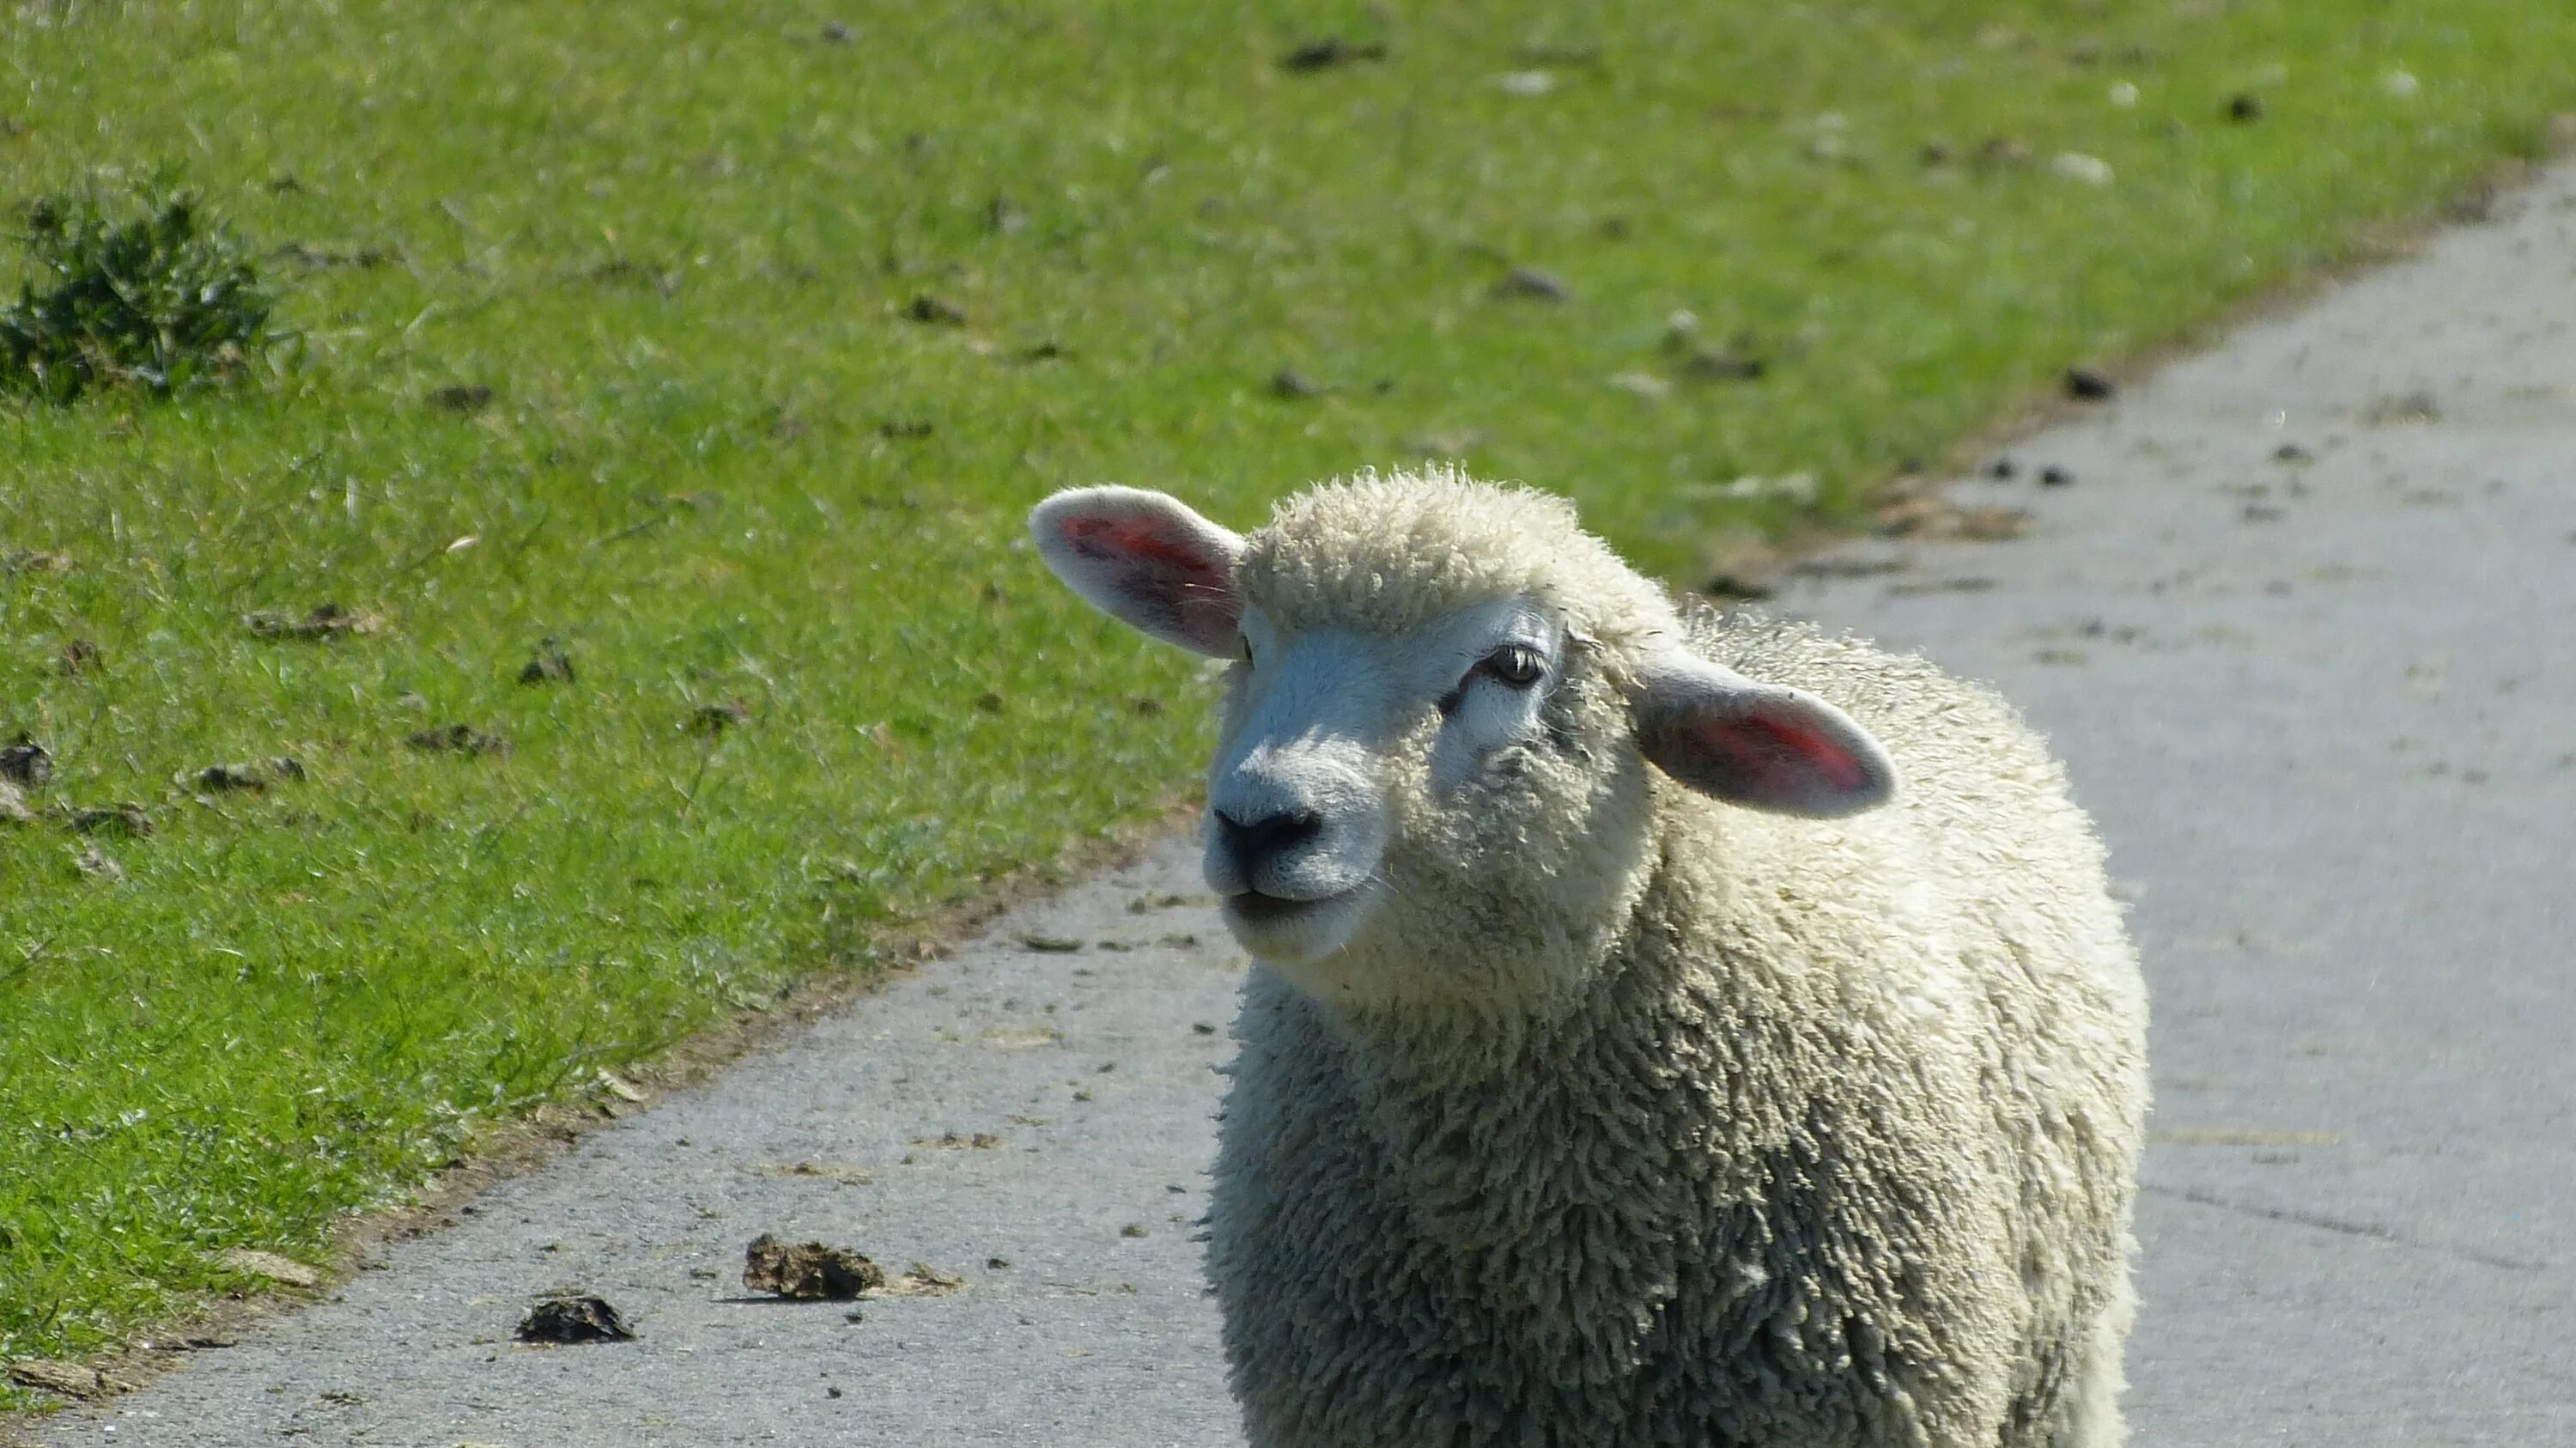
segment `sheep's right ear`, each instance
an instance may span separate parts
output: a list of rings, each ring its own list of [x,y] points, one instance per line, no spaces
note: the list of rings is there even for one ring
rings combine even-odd
[[[1114,486],[1103,486],[1059,492],[1032,510],[1030,526],[1043,561],[1064,582],[1093,606],[1153,637],[1214,657],[1233,656],[1243,604],[1232,575],[1244,548],[1243,539],[1164,493]]]

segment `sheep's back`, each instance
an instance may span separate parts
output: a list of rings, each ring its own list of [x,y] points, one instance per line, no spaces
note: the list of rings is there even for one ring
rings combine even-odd
[[[2008,1226],[2041,1337],[2125,1299],[2131,1204],[2147,1101],[2145,989],[2119,906],[2109,892],[2104,846],[2044,741],[1998,693],[1928,663],[1795,622],[1702,615],[1691,619],[1692,641],[1707,656],[1756,678],[1801,687],[1845,709],[1885,745],[1900,774],[1896,802],[1834,828],[1725,811],[1730,863],[1767,855],[1771,869],[1831,895],[1862,920],[1844,925],[1881,949],[1856,948],[1851,933],[1818,949],[1846,971],[1846,1009],[1888,1012],[1897,1031],[1946,1024],[1928,1050],[1972,1054],[1988,1127],[1981,1145],[1990,1172],[2012,1179],[2019,1207]],[[1945,1016],[1908,995],[1940,995]]]

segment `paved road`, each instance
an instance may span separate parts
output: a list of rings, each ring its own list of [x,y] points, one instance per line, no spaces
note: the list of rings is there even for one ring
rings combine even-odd
[[[2035,527],[2019,542],[1910,547],[1901,572],[1868,574],[1884,545],[1856,545],[1857,575],[1802,584],[1785,602],[2001,682],[2057,740],[2112,843],[2156,991],[2157,1136],[2144,1173],[2145,1313],[2132,1353],[2132,1420],[2149,1446],[2576,1444],[2576,866],[2576,169],[2561,169],[2486,226],[2458,234],[2014,448],[2022,478],[1963,485],[1960,499],[2029,508]],[[1191,1242],[1238,963],[1202,901],[1184,848],[1006,920],[993,936],[691,1095],[595,1137],[559,1166],[493,1191],[451,1231],[392,1249],[326,1305],[279,1319],[137,1395],[36,1429],[42,1445],[497,1444],[1221,1445],[1236,1442]],[[747,1301],[736,1283],[744,1242],[762,1230],[853,1244],[898,1268],[917,1259],[968,1278],[959,1292],[845,1307]],[[564,1285],[604,1292],[643,1334],[631,1344],[542,1350],[508,1340],[529,1294]],[[1025,931],[1087,942],[1078,953],[1029,949]],[[2073,486],[2039,488],[2027,468],[2070,467]]]

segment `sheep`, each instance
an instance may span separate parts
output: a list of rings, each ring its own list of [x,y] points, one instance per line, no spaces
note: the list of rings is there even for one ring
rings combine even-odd
[[[2042,743],[1995,693],[1804,624],[1684,610],[1588,533],[1561,499],[1440,470],[1326,483],[1280,504],[1266,528],[1240,537],[1164,494],[1107,486],[1056,494],[1030,518],[1042,559],[1084,599],[1151,636],[1231,662],[1205,817],[1205,875],[1250,955],[1206,1226],[1231,1380],[1253,1448],[1602,1448],[1671,1445],[2101,1448],[2123,1442],[2121,1353],[2133,1316],[2130,1218],[2146,1103],[2144,986],[2095,834]]]

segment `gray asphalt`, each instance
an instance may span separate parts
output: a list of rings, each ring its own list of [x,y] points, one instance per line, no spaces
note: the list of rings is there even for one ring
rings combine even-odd
[[[2562,168],[2467,229],[2011,447],[2019,478],[1963,482],[1956,497],[2029,509],[2029,535],[1996,544],[1855,545],[1781,601],[2001,683],[2056,740],[2111,842],[2155,990],[2156,1133],[2143,1176],[2144,1315],[2132,1347],[2130,1412],[2140,1445],[2576,1444],[2576,970],[2570,969],[2576,804],[2576,168]],[[1152,1445],[1238,1444],[1188,1222],[1199,1213],[1239,959],[1197,892],[1191,851],[1179,846],[1004,921],[990,937],[486,1197],[452,1229],[389,1249],[319,1306],[273,1319],[139,1393],[33,1429],[38,1444],[696,1445],[746,1443]],[[854,1245],[898,1271],[916,1259],[967,1278],[953,1294],[812,1306],[747,1300],[737,1281],[744,1244],[761,1231]],[[642,1334],[631,1344],[542,1349],[509,1338],[532,1294],[567,1286],[607,1295]],[[1033,950],[1014,937],[1027,931],[1086,942],[1079,952]],[[2073,470],[2071,487],[2030,480],[2047,463]]]

